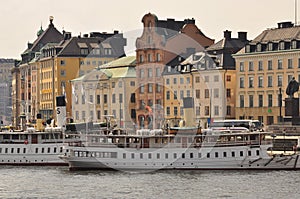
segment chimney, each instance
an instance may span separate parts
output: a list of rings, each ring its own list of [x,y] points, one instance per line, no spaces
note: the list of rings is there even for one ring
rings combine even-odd
[[[191,19],[186,19],[184,20],[185,24],[195,24],[195,19],[193,18]]]
[[[241,42],[246,42],[247,40],[247,32],[238,32],[238,36],[239,40],[243,41]]]
[[[226,30],[225,32],[224,30],[224,38],[227,39],[231,39],[231,31]]]
[[[64,31],[63,37],[64,35],[64,40],[69,40],[71,37],[71,32],[66,32]]]
[[[27,43],[28,49],[31,49],[33,46],[33,44],[29,42]]]
[[[88,34],[84,34],[83,36],[84,38],[88,38],[89,35]]]
[[[278,24],[278,29],[287,28],[293,27],[295,25],[291,22],[281,22],[279,23]]]

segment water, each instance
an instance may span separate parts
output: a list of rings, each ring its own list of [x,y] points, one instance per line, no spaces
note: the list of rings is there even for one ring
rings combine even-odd
[[[300,197],[300,171],[173,171],[159,171],[148,173],[129,173],[118,171],[69,171],[67,167],[24,167],[0,166],[0,198],[60,198],[64,199],[75,198],[120,198],[124,199],[139,198],[206,198],[271,198],[287,198],[291,199]]]

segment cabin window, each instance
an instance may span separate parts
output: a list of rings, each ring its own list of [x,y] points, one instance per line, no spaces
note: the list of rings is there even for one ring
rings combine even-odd
[[[207,158],[210,158],[210,153],[207,153]]]
[[[35,148],[35,153],[38,153],[38,148]]]
[[[181,138],[180,137],[176,137],[175,142],[177,143],[181,143]]]
[[[143,159],[143,153],[140,153],[140,159]]]
[[[8,148],[5,148],[5,153],[8,153]]]
[[[260,155],[260,151],[258,150],[256,150],[256,155],[259,156]]]
[[[123,159],[126,159],[126,153],[123,153]]]
[[[165,153],[165,159],[168,159],[168,153]]]
[[[201,158],[201,153],[198,153],[198,158]]]
[[[240,151],[240,157],[243,157],[244,156],[243,151]]]
[[[25,155],[26,152],[26,148],[23,148],[23,152]]]
[[[12,135],[12,139],[14,140],[18,140],[19,139],[19,135]]]
[[[185,157],[185,153],[182,154],[182,159],[186,158]]]
[[[157,153],[157,159],[160,159],[160,155],[161,154]]]
[[[223,157],[227,157],[227,152],[223,152]]]
[[[19,155],[20,152],[20,148],[17,148],[17,152]]]
[[[52,148],[48,147],[48,151],[46,152],[50,153],[51,149]]]
[[[251,151],[248,151],[248,156],[251,156]]]
[[[133,153],[131,153],[131,158],[134,159],[135,158],[135,154]]]
[[[193,157],[193,153],[190,153],[190,157],[192,160]]]
[[[60,147],[60,153],[64,152],[63,151],[63,147]]]
[[[0,148],[0,153],[2,153],[2,148]]]
[[[56,153],[57,152],[57,148],[55,146],[54,148],[54,153]]]
[[[44,153],[44,148],[42,148],[42,152],[40,153]]]
[[[152,159],[152,154],[150,152],[148,155],[148,159]]]
[[[11,152],[13,155],[14,152],[14,148],[11,148]]]
[[[215,152],[215,158],[218,158],[219,156],[218,152]]]
[[[178,158],[177,157],[177,154],[175,152],[173,155],[174,159]]]
[[[235,152],[233,150],[231,153],[232,157],[235,157]]]

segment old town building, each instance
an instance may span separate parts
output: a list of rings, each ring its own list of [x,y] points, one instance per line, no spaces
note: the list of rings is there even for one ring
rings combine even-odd
[[[136,60],[135,56],[129,56],[118,59],[94,69],[85,75],[71,81],[72,85],[72,92],[73,116],[74,122],[101,122],[105,121],[105,116],[111,115],[116,119],[118,127],[125,128],[133,128],[133,121],[135,118],[135,101],[136,79],[136,75],[135,68]]]
[[[12,78],[11,71],[15,64],[15,60],[13,59],[0,59],[0,94],[1,92],[0,99],[0,125],[8,125],[12,123],[12,102],[11,95],[12,89],[11,91],[12,85]]]
[[[207,37],[201,32],[195,24],[195,19],[187,19],[183,21],[177,21],[173,19],[159,20],[154,14],[148,13],[142,18],[143,28],[143,33],[136,41],[136,50],[137,64],[136,68],[138,89],[136,93],[136,122],[139,128],[160,128],[164,117],[163,103],[164,95],[164,82],[162,77],[162,73],[166,64],[172,60],[177,56],[187,51],[187,49],[192,48],[198,51],[205,49],[203,48],[213,44],[215,41]]]
[[[237,66],[236,117],[243,119],[249,118],[252,119],[257,119],[268,125],[279,122],[285,114],[284,109],[285,104],[284,100],[287,96],[285,91],[290,80],[294,77],[299,81],[300,63],[300,26],[295,26],[290,22],[278,23],[278,28],[266,29],[235,55]],[[298,97],[297,92],[294,97]]]

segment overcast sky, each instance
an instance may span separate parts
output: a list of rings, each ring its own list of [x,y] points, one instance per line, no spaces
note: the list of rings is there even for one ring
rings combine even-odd
[[[272,28],[276,27],[278,22],[287,21],[295,22],[295,0],[185,0],[181,1],[173,0],[126,0],[110,0],[106,1],[100,0],[24,0],[0,0],[0,22],[1,26],[0,39],[0,58],[16,58],[20,59],[20,55],[26,48],[28,42],[32,42],[37,38],[36,34],[42,24],[44,30],[49,25],[49,16],[54,16],[54,24],[59,31],[65,30],[72,32],[73,36],[94,31],[99,32],[111,32],[114,30],[118,30],[124,33],[134,31],[142,28],[141,18],[146,14],[150,12],[157,15],[160,20],[164,20],[168,18],[174,18],[177,20],[183,20],[187,18],[194,18],[197,25],[205,35],[217,41],[223,38],[223,30],[232,30],[232,37],[237,37],[237,31],[248,31],[248,38],[252,39],[267,28]]]

